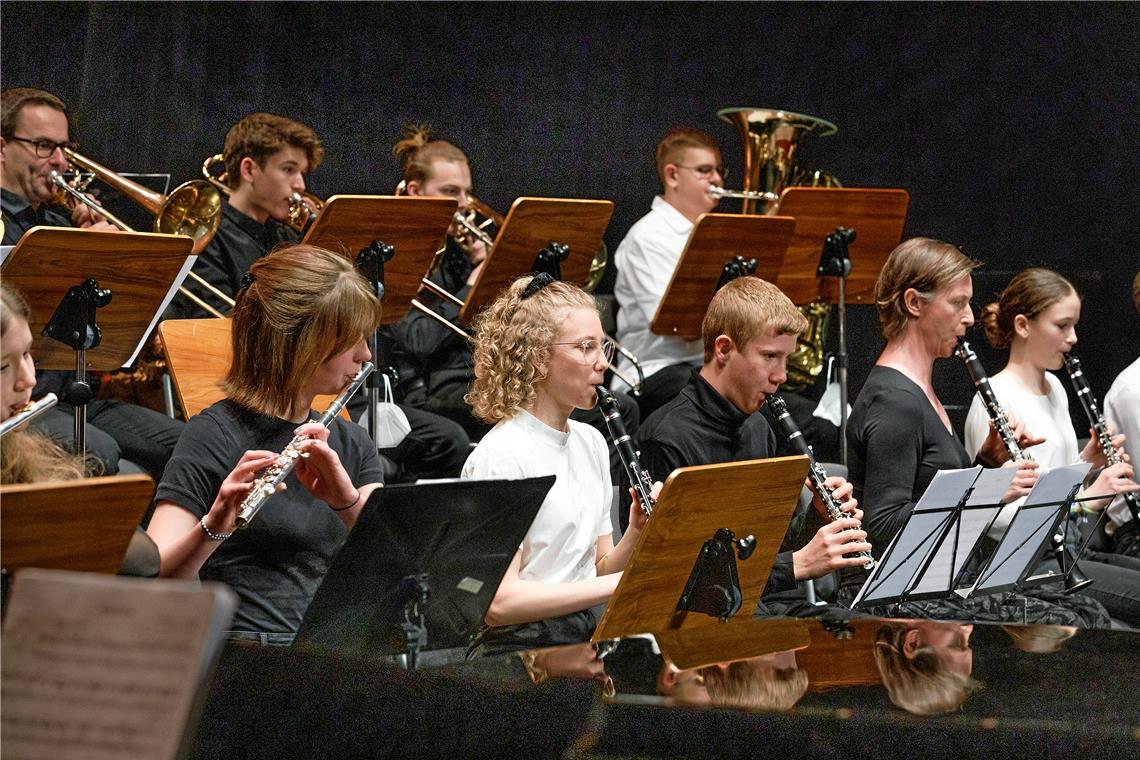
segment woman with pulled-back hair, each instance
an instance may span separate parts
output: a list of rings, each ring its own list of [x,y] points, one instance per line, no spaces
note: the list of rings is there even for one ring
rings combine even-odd
[[[569,418],[574,409],[591,409],[614,348],[604,336],[592,297],[577,287],[542,275],[520,278],[499,295],[478,318],[474,358],[476,378],[467,397],[477,416],[494,426],[472,453],[464,468],[463,478],[514,479],[555,474],[556,480],[500,584],[472,653],[482,654],[587,641],[599,619],[594,608],[610,598],[645,522],[644,512],[635,505],[629,529],[615,547],[612,538],[611,508],[612,491],[606,442],[597,430]]]

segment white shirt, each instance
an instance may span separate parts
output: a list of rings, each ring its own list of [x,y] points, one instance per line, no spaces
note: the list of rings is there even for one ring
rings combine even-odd
[[[1068,399],[1060,380],[1051,373],[1044,373],[1050,391],[1044,396],[1024,385],[1018,377],[1008,370],[1004,370],[990,377],[990,384],[999,403],[1007,413],[1015,415],[1035,437],[1045,437],[1045,442],[1029,449],[1027,453],[1044,468],[1070,465],[1079,461],[1076,436],[1068,410]],[[964,438],[965,449],[971,458],[975,458],[990,429],[989,419],[979,395],[975,394],[965,423]],[[997,537],[1007,528],[1022,500],[1007,505],[999,514],[990,531],[991,536]]]
[[[613,497],[608,452],[602,435],[590,426],[571,420],[566,433],[551,428],[526,411],[519,411],[516,416],[499,422],[481,441],[468,458],[460,477],[464,479],[519,479],[553,474],[557,477],[521,545],[520,579],[549,583],[566,583],[596,577],[597,538],[613,533],[610,511]]]
[[[614,259],[617,270],[614,292],[619,308],[617,316],[617,340],[639,358],[643,372],[646,377],[668,366],[681,363],[700,365],[703,359],[703,344],[700,339],[690,341],[653,334],[649,327],[672,278],[693,227],[692,223],[661,196],[655,196],[651,211],[632,226],[616,251]],[[618,368],[632,373],[632,365],[626,358],[619,356]],[[615,376],[612,384],[616,390],[624,388],[625,384]]]
[[[1105,397],[1103,411],[1106,421],[1120,433],[1125,433],[1125,450],[1133,453],[1133,466],[1137,464],[1135,452],[1140,452],[1140,357],[1118,375]],[[1131,515],[1122,497],[1118,497],[1107,510],[1108,517],[1118,526],[1131,519]]]

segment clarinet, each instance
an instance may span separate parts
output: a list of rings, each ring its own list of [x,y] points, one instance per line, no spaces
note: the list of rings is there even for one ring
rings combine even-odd
[[[980,361],[964,337],[959,337],[955,355],[962,359],[981,399],[984,407],[993,425],[1013,461],[1033,460],[1031,456],[1021,448],[1014,436],[1004,409],[998,401],[991,387],[988,376]],[[1051,538],[1053,552],[1065,577],[1066,594],[1072,593],[1093,582],[1083,576],[1077,568],[1076,561],[1070,554],[1064,543],[1063,533],[1057,532]]]
[[[599,384],[596,389],[600,407],[609,433],[627,474],[646,515],[651,516],[655,503],[651,493],[652,481],[647,471],[641,467],[638,456],[620,414],[616,399],[610,391]]]
[[[1096,435],[1099,444],[1109,465],[1117,464],[1121,461],[1120,454],[1112,443],[1103,414],[1082,370],[1079,358],[1071,352],[1064,354],[1064,364],[1076,394]],[[1122,495],[1132,517],[1140,525],[1140,502],[1134,492],[1127,492]]]
[[[831,489],[825,484],[826,474],[822,466],[817,462],[811,449],[787,409],[785,401],[779,395],[770,395],[767,402],[788,442],[797,452],[807,457],[809,462],[809,476],[816,491],[825,505],[829,518],[833,521],[850,516],[841,509],[840,504],[835,498]],[[869,570],[874,568],[876,561],[869,552],[860,552],[855,555],[865,560],[864,569]]]
[[[270,496],[276,493],[277,487],[291,472],[301,454],[298,447],[301,442],[308,440],[307,436],[297,435],[254,483],[250,492],[242,502],[235,524],[240,529],[246,528]],[[328,427],[344,406],[359,389],[376,367],[370,362],[365,362],[348,385],[333,401],[317,421],[322,425]]]
[[[30,402],[11,417],[0,424],[0,437],[19,428],[35,419],[55,406],[58,400],[56,394],[48,393],[38,401]]]

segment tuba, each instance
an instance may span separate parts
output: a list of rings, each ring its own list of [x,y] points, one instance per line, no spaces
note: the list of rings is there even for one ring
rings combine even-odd
[[[290,197],[290,210],[285,223],[298,233],[303,233],[311,220],[315,219],[323,208],[324,201],[313,194],[293,192]],[[210,156],[202,162],[201,171],[204,178],[228,197],[233,191],[227,183],[227,173],[224,167],[224,157],[221,153]],[[216,166],[221,166],[221,172],[216,174]]]
[[[781,191],[792,186],[840,187],[841,183],[830,173],[808,170],[795,162],[799,140],[806,135],[829,136],[838,132],[836,125],[816,117],[775,109],[736,107],[720,109],[717,113],[719,118],[738,127],[743,141],[743,190],[735,191],[712,187],[709,192],[716,197],[742,198],[742,214],[771,214],[776,211]],[[799,308],[810,323],[806,331],[798,338],[796,350],[788,359],[786,388],[795,389],[812,384],[824,367],[824,346],[831,308],[828,304],[813,302]]]

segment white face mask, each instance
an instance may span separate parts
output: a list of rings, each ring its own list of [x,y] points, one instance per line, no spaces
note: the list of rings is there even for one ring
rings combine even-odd
[[[378,449],[386,449],[399,445],[410,431],[410,424],[405,414],[395,403],[389,377],[383,374],[384,390],[383,399],[377,403],[375,408],[378,422],[375,442]],[[368,430],[371,410],[366,410],[359,420],[361,426]]]

